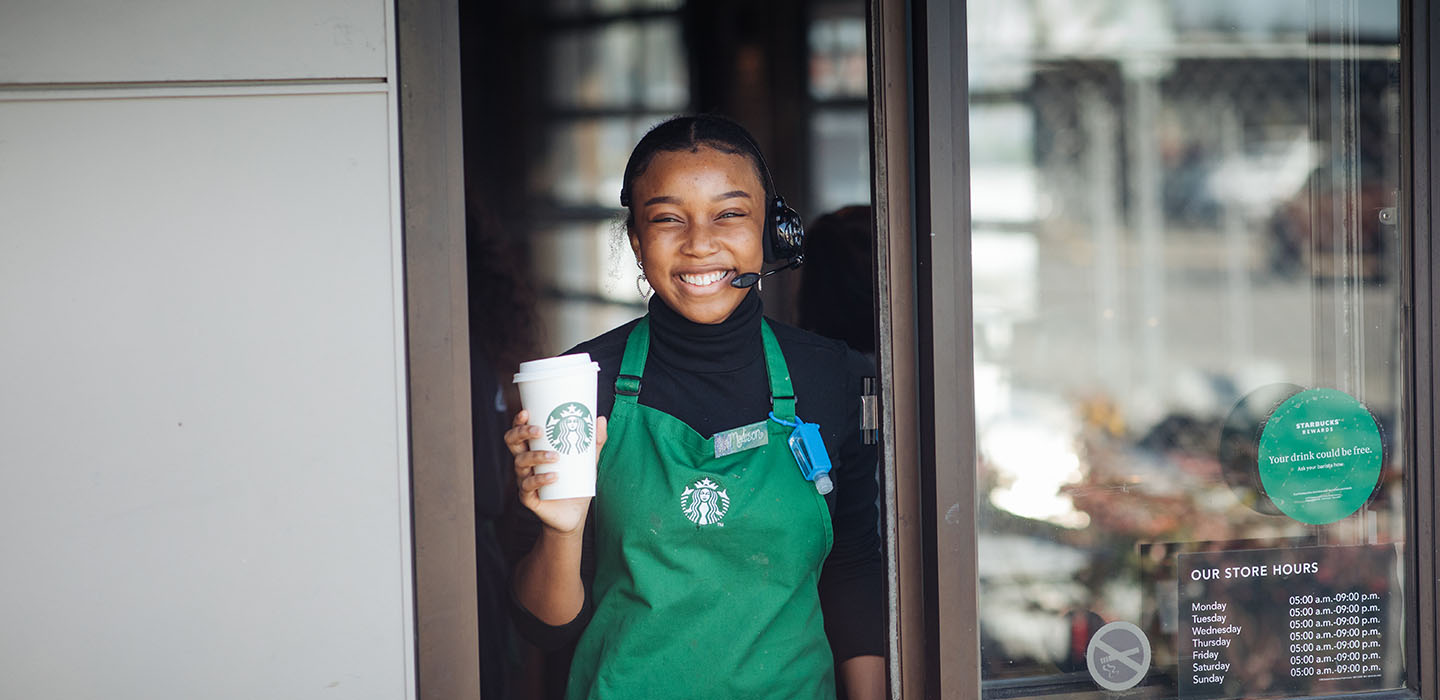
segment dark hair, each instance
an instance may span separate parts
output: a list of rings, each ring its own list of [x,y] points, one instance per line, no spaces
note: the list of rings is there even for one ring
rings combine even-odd
[[[620,205],[627,208],[625,223],[627,231],[634,227],[634,208],[631,196],[634,181],[644,173],[657,154],[664,152],[696,152],[703,146],[725,153],[743,156],[750,160],[755,169],[764,189],[767,223],[772,217],[771,207],[775,194],[775,189],[763,156],[753,138],[745,128],[731,119],[717,115],[701,114],[674,117],[655,126],[637,143],[626,165],[620,197]]]

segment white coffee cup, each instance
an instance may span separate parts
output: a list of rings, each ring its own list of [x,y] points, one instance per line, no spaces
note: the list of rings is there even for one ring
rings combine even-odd
[[[530,440],[531,450],[553,450],[559,457],[558,461],[535,466],[536,474],[559,473],[559,480],[538,489],[541,500],[595,496],[596,474],[595,415],[596,411],[598,363],[591,361],[587,352],[522,362],[513,379],[518,387],[523,407],[529,412],[529,424],[541,428],[541,437]]]

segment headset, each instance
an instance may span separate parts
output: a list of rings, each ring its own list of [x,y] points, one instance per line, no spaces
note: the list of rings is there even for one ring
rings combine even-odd
[[[764,259],[766,263],[785,262],[781,266],[762,273],[751,272],[738,274],[731,281],[731,285],[738,288],[747,288],[754,285],[764,278],[782,271],[797,268],[804,264],[804,241],[805,235],[803,219],[799,213],[785,203],[784,198],[774,193],[767,202],[764,233]],[[761,149],[746,130],[732,120],[724,119],[735,125],[756,156],[759,164],[764,187],[773,194],[776,190],[774,181]],[[622,189],[620,196],[620,206],[628,208],[631,204],[628,190]]]
[[[767,217],[764,235],[764,259],[768,264],[783,260],[786,264],[763,273],[741,273],[731,280],[731,285],[738,288],[746,288],[754,285],[764,278],[785,270],[795,269],[804,264],[804,241],[805,235],[803,219],[799,213],[787,205],[783,197],[778,194],[774,180],[759,146],[743,127],[738,130],[747,140],[758,159],[762,175],[765,179],[764,184],[773,195],[767,203]]]
[[[776,192],[775,182],[762,153],[757,144],[751,139],[750,144],[758,158],[765,183],[773,194],[768,203],[768,217],[765,235],[765,260],[772,263],[781,260],[793,261],[797,257],[803,260],[804,232],[803,219],[799,213],[787,205],[783,197]]]

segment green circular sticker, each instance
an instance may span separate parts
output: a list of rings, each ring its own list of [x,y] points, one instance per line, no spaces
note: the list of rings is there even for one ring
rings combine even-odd
[[[1368,501],[1378,481],[1382,460],[1382,443],[1377,425],[1368,410],[1353,397],[1334,389],[1310,389],[1299,393],[1282,403],[1270,417],[1261,436],[1258,452],[1258,468],[1262,484],[1269,498],[1280,511],[1298,521],[1310,524],[1328,524],[1351,515]]]
[[[577,402],[569,402],[558,405],[548,416],[545,427],[546,437],[552,447],[558,452],[568,455],[578,455],[589,449],[594,439],[594,420],[590,410],[584,404]]]

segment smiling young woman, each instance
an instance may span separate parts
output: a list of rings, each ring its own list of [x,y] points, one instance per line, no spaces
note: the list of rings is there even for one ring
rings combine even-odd
[[[753,139],[738,124],[718,116],[677,117],[652,129],[632,152],[621,195],[630,243],[655,293],[646,316],[568,351],[588,353],[601,366],[598,403],[597,440],[601,447],[595,498],[541,501],[536,491],[553,477],[532,471],[555,456],[527,449],[534,432],[523,411],[505,437],[514,457],[519,499],[531,517],[531,532],[520,542],[513,589],[517,627],[542,649],[575,645],[566,697],[835,698],[838,685],[850,699],[883,698],[885,633],[882,571],[877,526],[876,450],[861,439],[859,414],[863,377],[874,373],[866,359],[842,344],[765,319],[758,293],[733,281],[784,255],[776,241],[777,214],[791,224]],[[801,468],[787,441],[801,422],[815,424],[832,467],[829,492]]]
[[[727,319],[749,292],[729,284],[738,273],[759,271],[764,259],[762,238],[766,214],[766,192],[756,166],[745,156],[702,146],[693,151],[658,152],[634,183],[634,199],[640,203],[628,236],[637,259],[655,293],[673,310],[695,323],[716,324]]]

